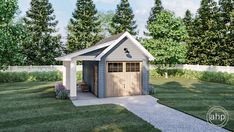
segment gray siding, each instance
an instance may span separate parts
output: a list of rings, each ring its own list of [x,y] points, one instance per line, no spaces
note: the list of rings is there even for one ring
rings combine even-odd
[[[93,76],[94,78],[93,71],[94,70],[93,68],[96,63],[98,66],[98,97],[101,98],[105,98],[106,96],[105,91],[106,93],[106,61],[142,61],[143,67],[142,79],[143,93],[143,94],[147,94],[149,93],[148,88],[149,78],[149,74],[148,70],[149,68],[148,59],[138,48],[138,47],[133,44],[129,39],[125,38],[115,47],[101,59],[102,60],[98,62],[90,61],[84,61],[83,64],[83,80],[88,83],[90,90],[93,85]],[[100,49],[100,50],[96,50],[96,51],[85,54],[86,56],[91,55],[91,56],[99,54],[101,50],[103,50],[105,49]],[[128,55],[124,52],[124,48],[127,48],[130,52],[130,54]]]
[[[98,76],[98,88],[99,86],[98,93],[98,97],[101,98],[105,98],[106,96],[105,97],[106,93],[105,95],[106,83],[106,64],[104,59],[103,59],[99,62],[98,73],[99,73]]]
[[[105,55],[99,63],[99,88],[101,88],[99,91],[99,95],[103,95],[99,97],[105,97],[106,82],[105,74],[106,76],[106,61],[142,61],[143,66],[142,76],[142,80],[143,94],[149,94],[149,71],[148,57],[146,57],[138,47],[132,43],[130,39],[125,38],[115,47]],[[128,48],[128,49],[130,52],[130,56],[127,56],[125,52],[124,53],[124,48]]]
[[[141,61],[145,59],[147,59],[147,58],[138,47],[134,44],[133,43],[132,41],[126,38],[124,39],[111,50],[106,58],[106,61]],[[127,48],[130,53],[131,54],[126,54],[124,50],[124,48]]]
[[[88,85],[91,92],[94,92],[92,91],[91,90],[93,86],[93,84],[94,80],[93,82],[94,78],[94,66],[99,64],[97,63],[99,62],[91,61],[83,61],[83,79]]]

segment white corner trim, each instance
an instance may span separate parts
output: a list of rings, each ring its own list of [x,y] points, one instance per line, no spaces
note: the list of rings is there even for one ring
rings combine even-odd
[[[155,60],[155,57],[148,52],[148,50],[147,50],[142,46],[143,45],[139,43],[131,34],[127,32],[127,37],[135,44],[136,44],[137,47],[148,57],[149,57],[150,62],[151,61]]]
[[[127,32],[126,32],[121,36],[113,43],[111,44],[113,45],[111,45],[107,48],[100,54],[96,57],[97,58],[95,59],[100,61],[102,57],[106,54],[115,46],[127,35]]]
[[[149,60],[152,61],[156,59],[141,45],[130,33],[126,32],[113,43],[100,54],[96,57],[97,58],[95,59],[100,61],[102,57],[106,54],[114,47],[123,39],[126,37],[130,39],[148,58],[149,56]]]

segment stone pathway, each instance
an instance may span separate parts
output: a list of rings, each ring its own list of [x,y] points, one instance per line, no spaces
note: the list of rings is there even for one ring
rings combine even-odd
[[[228,130],[221,128],[217,127],[197,118],[194,117],[173,109],[163,105],[157,103],[157,99],[151,96],[147,95],[145,96],[138,96],[120,97],[106,98],[100,99],[96,98],[93,99],[75,100],[72,101],[74,105],[79,107],[80,106],[98,105],[105,104],[113,104],[120,105],[124,107],[152,125],[156,128],[160,129],[164,132],[225,132]]]

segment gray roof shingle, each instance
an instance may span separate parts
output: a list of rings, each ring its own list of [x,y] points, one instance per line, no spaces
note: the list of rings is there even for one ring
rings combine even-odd
[[[97,45],[98,45],[112,41],[116,40],[124,34],[124,32],[122,33],[120,33],[116,35],[111,36],[107,38],[103,39],[96,44]]]

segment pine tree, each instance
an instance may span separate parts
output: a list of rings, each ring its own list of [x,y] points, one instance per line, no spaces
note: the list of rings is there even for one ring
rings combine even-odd
[[[221,16],[224,23],[225,24],[232,22],[231,21],[231,14],[234,10],[234,0],[219,0],[220,9],[219,7],[221,15]]]
[[[146,29],[148,30],[149,28],[150,23],[154,22],[156,19],[156,18],[164,9],[162,5],[162,4],[161,0],[155,0],[155,4],[153,8],[151,10],[150,15],[147,22]],[[145,30],[144,35],[149,36],[151,36],[149,32],[147,31],[146,32]]]
[[[73,52],[74,51],[83,49],[91,46],[95,44],[102,38],[101,33],[101,24],[99,19],[98,18],[97,10],[96,9],[94,4],[92,0],[77,0],[76,8],[77,8],[73,13],[73,18],[70,19],[70,23],[68,27],[68,38],[67,47],[69,52]]]
[[[193,27],[193,31],[191,35],[190,40],[188,44],[188,61],[193,64],[194,64],[214,65],[219,64],[219,62],[220,58],[218,54],[218,51],[220,43],[220,37],[219,39],[220,34],[218,28],[218,19],[219,19],[217,3],[213,0],[202,0],[200,8],[198,9],[198,13],[194,21]]]
[[[32,0],[31,3],[31,8],[26,12],[26,16],[24,20],[28,29],[31,33],[31,41],[28,42],[24,44],[25,53],[27,57],[27,63],[31,65],[51,65],[56,63],[55,59],[53,58],[57,57],[61,55],[62,48],[60,38],[61,40],[61,36],[56,34],[56,27],[58,23],[59,22],[55,20],[56,18],[54,14],[54,10],[51,3],[50,4],[48,0]]]
[[[155,20],[157,16],[158,15],[165,9],[163,8],[161,0],[155,0],[155,5],[151,10],[150,15],[147,22],[148,26],[151,22],[155,21]]]
[[[2,26],[9,23],[13,18],[15,14],[17,9],[18,9],[17,2],[17,0],[0,0],[0,26]]]
[[[136,22],[134,19],[134,15],[129,3],[128,0],[121,0],[121,2],[118,6],[117,4],[117,9],[115,14],[112,19],[110,30],[110,32],[112,35],[120,33],[127,31],[131,34],[134,35],[136,35],[137,34],[136,27],[137,29]]]
[[[193,22],[192,13],[191,14],[190,10],[186,10],[185,17],[184,16],[183,21],[186,26],[187,31],[189,34],[190,35],[192,31],[192,26]]]
[[[233,30],[232,16],[233,18],[232,14],[234,11],[234,1],[232,0],[221,0],[219,1],[220,9],[219,7],[220,17],[221,19],[218,21],[221,23],[219,23],[221,34],[222,32],[221,39],[222,45],[220,45],[219,51],[221,59],[220,61],[222,65],[234,65],[234,51]]]

